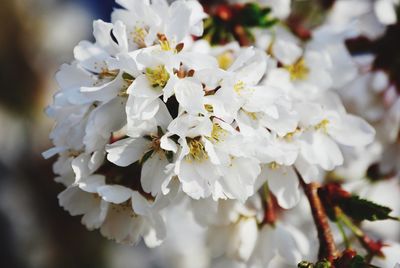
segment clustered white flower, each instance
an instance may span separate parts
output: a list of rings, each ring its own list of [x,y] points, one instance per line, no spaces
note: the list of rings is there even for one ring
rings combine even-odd
[[[56,77],[60,89],[46,113],[57,122],[50,136],[54,144],[53,148],[44,153],[46,158],[59,154],[53,170],[59,176],[55,179],[67,187],[59,196],[59,204],[73,215],[82,215],[82,223],[89,229],[99,229],[103,235],[120,243],[135,244],[143,238],[148,247],[159,246],[168,234],[167,212],[186,199],[188,209],[200,225],[208,227],[208,243],[213,256],[225,255],[238,261],[263,268],[278,254],[290,264],[298,264],[309,251],[309,243],[302,233],[290,223],[278,221],[274,226],[264,222],[264,211],[261,190],[268,189],[275,195],[280,208],[289,209],[299,204],[301,193],[297,171],[306,182],[318,180],[324,173],[342,165],[344,161],[343,150],[366,146],[374,140],[375,131],[363,118],[347,113],[336,91],[355,79],[358,74],[357,67],[344,45],[344,35],[323,27],[313,31],[311,41],[305,42],[292,35],[286,27],[278,26],[268,29],[252,29],[256,38],[255,47],[241,47],[235,42],[222,46],[210,46],[207,41],[201,39],[205,14],[201,5],[196,0],[178,0],[169,5],[166,1],[132,0],[116,0],[121,7],[112,13],[112,23],[96,20],[93,25],[94,43],[83,41],[75,47],[73,63],[62,65]],[[275,8],[278,18],[287,17],[290,1],[263,1]]]

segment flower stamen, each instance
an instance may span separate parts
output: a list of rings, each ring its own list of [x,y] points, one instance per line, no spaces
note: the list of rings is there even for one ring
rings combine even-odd
[[[166,69],[164,65],[161,65],[154,68],[146,68],[146,72],[145,73],[148,80],[152,86],[153,87],[159,87],[164,88],[166,85],[170,77],[170,76]]]
[[[290,77],[292,81],[299,80],[303,80],[307,79],[310,70],[305,63],[305,62],[304,58],[300,58],[298,61],[291,65],[285,67],[289,72],[290,73]]]
[[[202,142],[197,139],[194,139],[188,138],[188,141],[189,153],[186,157],[186,159],[190,162],[194,160],[194,161],[198,161],[200,162],[208,159],[208,155]]]

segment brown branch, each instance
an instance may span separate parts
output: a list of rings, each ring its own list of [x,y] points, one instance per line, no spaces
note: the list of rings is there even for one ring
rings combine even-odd
[[[338,255],[336,247],[325,210],[320,199],[318,195],[318,191],[319,185],[313,182],[309,184],[305,183],[300,173],[295,169],[295,171],[299,179],[301,185],[306,195],[309,202],[314,222],[317,228],[319,244],[320,244],[318,256],[319,260],[327,259],[328,261],[332,262]]]

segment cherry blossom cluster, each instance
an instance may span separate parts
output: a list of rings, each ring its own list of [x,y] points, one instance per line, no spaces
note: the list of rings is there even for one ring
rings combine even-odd
[[[204,20],[208,17],[200,3],[194,0],[178,0],[170,4],[163,0],[116,0],[121,7],[113,11],[111,23],[98,20],[93,23],[94,42],[82,41],[74,48],[74,62],[62,66],[55,77],[60,87],[46,113],[57,122],[50,135],[54,147],[44,153],[44,157],[59,156],[54,165],[56,180],[67,188],[59,194],[59,204],[72,215],[81,215],[83,224],[89,229],[100,229],[101,234],[120,243],[135,244],[142,239],[150,247],[158,246],[174,232],[172,226],[182,219],[170,217],[178,206],[192,215],[197,223],[207,229],[207,244],[213,257],[224,255],[233,260],[256,267],[266,267],[275,256],[279,256],[289,264],[295,265],[313,254],[311,242],[291,220],[285,220],[281,212],[299,205],[302,196],[301,183],[320,182],[324,176],[344,164],[347,151],[363,148],[374,141],[376,131],[366,120],[347,112],[338,94],[359,76],[359,67],[344,44],[349,33],[343,31],[332,13],[331,22],[312,31],[309,39],[300,38],[282,23],[272,27],[248,29],[254,37],[253,46],[244,46],[235,41],[213,46],[204,33]],[[266,1],[259,2],[270,7],[272,16],[278,20],[286,19],[290,12],[290,1]],[[304,223],[305,215],[298,213],[292,218]]]

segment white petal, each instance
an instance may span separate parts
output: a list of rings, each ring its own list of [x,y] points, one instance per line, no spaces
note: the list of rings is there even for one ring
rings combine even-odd
[[[257,178],[261,171],[259,164],[256,160],[245,158],[233,158],[229,166],[223,168],[223,177],[219,180],[223,188],[223,191],[232,197],[239,200],[239,201],[244,202],[249,196],[253,194],[254,189],[254,185]]]
[[[376,15],[381,23],[386,24],[386,25],[393,24],[397,22],[396,10],[395,8],[394,1],[386,0],[379,0],[374,3],[374,7]]]
[[[67,150],[67,148],[63,147],[55,147],[51,148],[42,153],[42,156],[46,159],[48,159],[55,155]]]
[[[153,229],[151,229],[143,238],[145,243],[147,247],[152,248],[159,246],[162,244],[163,240],[158,238],[157,235],[156,231]]]
[[[190,17],[191,13],[189,8],[183,2],[179,1],[171,5],[170,12],[170,20],[166,26],[165,33],[169,40],[174,40],[179,43],[189,32],[189,25]]]
[[[92,155],[88,164],[89,169],[93,171],[97,170],[103,163],[104,162],[105,152],[101,150],[102,151],[95,151]]]
[[[104,50],[97,46],[86,41],[82,41],[74,48],[74,57],[78,60],[80,65],[86,69],[92,72],[97,73],[101,72],[102,69],[107,69],[107,65],[105,64],[105,60],[110,56]]]
[[[76,180],[89,176],[90,172],[88,166],[90,159],[90,155],[88,154],[82,154],[77,157],[73,159],[71,164],[75,174],[76,178]]]
[[[157,153],[153,153],[153,154],[150,158],[146,160],[142,166],[141,177],[141,184],[145,192],[150,193],[155,197],[161,190],[161,186],[167,178],[167,174],[165,174],[165,169],[168,164],[168,162],[165,156],[161,156]]]
[[[102,225],[100,230],[102,235],[110,239],[114,239],[119,243],[124,243],[134,244],[139,239],[139,235],[141,230],[141,226],[143,222],[142,217],[132,218],[131,209],[127,208],[130,210],[124,209],[118,210],[113,208],[109,208],[106,219]],[[136,225],[136,234],[132,234],[131,231],[132,225]],[[129,239],[129,241],[126,240]]]
[[[273,259],[276,254],[277,244],[278,243],[280,238],[276,236],[276,233],[274,228],[268,225],[264,225],[260,231],[259,238],[258,240],[256,249],[253,256],[252,257],[251,262],[257,261],[255,262],[261,261],[260,266],[261,267],[268,267],[269,262]]]
[[[233,236],[229,242],[228,246],[227,255],[235,258],[236,259],[244,262],[248,260],[253,252],[254,248],[255,248],[258,236],[258,230],[256,218],[252,217],[250,218],[245,218],[236,223],[233,232],[232,236]]]
[[[133,212],[134,210],[136,214],[146,216],[146,215],[150,215],[151,211],[151,207],[149,203],[140,193],[136,192],[132,192],[132,206]]]
[[[315,181],[318,176],[319,172],[317,167],[309,163],[301,156],[299,156],[296,161],[295,166],[305,182],[308,183],[312,181]]]
[[[177,144],[171,139],[166,135],[163,135],[161,139],[160,147],[165,150],[171,151],[175,153],[177,152],[178,148]]]
[[[93,118],[94,122],[97,132],[104,137],[108,137],[111,133],[111,132],[119,130],[123,127],[126,122],[125,106],[126,102],[125,98],[117,97],[106,103],[98,107]]]
[[[79,181],[78,186],[83,190],[87,192],[93,193],[97,193],[97,189],[101,186],[105,185],[105,176],[96,174],[97,175],[92,175],[88,177],[83,180]]]
[[[218,67],[218,63],[215,57],[205,54],[189,52],[181,52],[179,55],[182,60],[186,66],[190,69],[194,69],[196,70],[195,75],[197,72],[197,70],[201,70],[211,68],[215,69]]]
[[[81,87],[80,90],[84,96],[85,96],[92,101],[102,101],[106,102],[117,96],[117,95],[123,87],[124,86],[124,82],[121,77],[118,77],[109,82],[99,86]]]
[[[104,221],[107,214],[108,208],[109,203],[103,200],[101,200],[99,205],[95,208],[86,213],[82,218],[82,224],[83,224],[90,230],[96,229],[100,227],[103,222]]]
[[[69,212],[73,216],[80,215],[84,214],[88,212],[92,209],[96,207],[97,202],[95,196],[80,189],[79,187],[72,186],[67,188],[62,192],[58,195],[59,205]]]
[[[294,170],[290,167],[281,167],[274,169],[269,169],[269,172],[267,172],[267,179],[270,190],[274,193],[280,206],[285,209],[289,209],[295,206],[299,202],[300,198],[299,180]]]
[[[162,95],[162,89],[159,87],[152,87],[150,84],[146,75],[142,75],[138,77],[135,80],[128,89],[128,93],[134,95],[132,96],[143,97],[153,99],[155,99]]]
[[[178,82],[175,86],[175,95],[177,100],[184,110],[192,114],[205,113],[204,102],[203,100],[204,94],[203,88],[201,84],[197,82],[193,79],[185,79]]]
[[[113,143],[109,145],[107,145],[106,150],[108,154],[107,159],[111,162],[119,166],[125,167],[141,159],[146,151],[150,148],[147,140],[143,138],[138,138],[134,139],[128,138]]]
[[[285,65],[290,65],[294,63],[301,55],[302,53],[302,49],[296,44],[292,42],[288,41],[280,40],[278,39],[273,46],[273,53],[277,59],[283,63]]]
[[[316,164],[320,165],[323,169],[327,170],[331,170],[335,167],[343,164],[343,156],[337,144],[329,137],[326,134],[317,132],[313,134],[309,141],[303,141],[301,145],[301,153],[305,160],[312,164]]]
[[[98,193],[105,201],[110,202],[115,204],[119,204],[124,202],[131,198],[132,194],[132,190],[126,187],[118,185],[106,185],[98,188]]]
[[[256,85],[261,79],[265,73],[266,72],[267,62],[267,58],[266,58],[264,53],[259,53],[259,51],[257,51],[253,62],[242,68],[237,72],[237,75],[241,81],[242,81],[246,84],[251,85]]]
[[[209,195],[209,187],[207,184],[207,177],[203,178],[198,172],[199,171],[193,166],[197,164],[192,164],[185,160],[183,160],[180,165],[180,168],[178,172],[178,177],[182,184],[182,190],[187,194],[194,199],[204,198]],[[207,167],[209,172],[213,172],[213,169],[208,169],[211,167]]]
[[[374,138],[375,134],[374,128],[370,125],[362,118],[347,114],[342,116],[340,121],[336,122],[332,122],[332,126],[328,126],[328,132],[335,140],[344,145],[353,146],[364,146],[372,142]]]
[[[298,264],[302,260],[302,256],[299,249],[295,239],[294,238],[284,227],[278,224],[276,228],[277,236],[278,238],[279,236],[278,249],[279,254],[285,261],[285,262],[289,264],[294,266]]]

